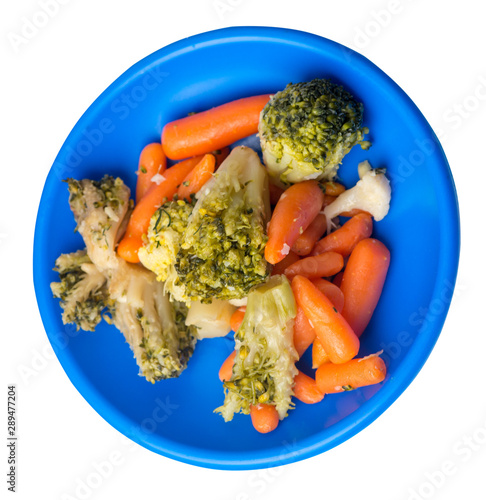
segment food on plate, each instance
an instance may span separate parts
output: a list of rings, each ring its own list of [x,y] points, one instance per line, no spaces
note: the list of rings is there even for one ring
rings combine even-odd
[[[234,349],[218,371],[224,388],[224,402],[215,410],[228,422],[238,413],[250,415],[254,428],[261,433],[273,431],[295,405],[293,398],[309,405],[321,402],[326,394],[350,390],[385,380],[386,368],[378,353],[357,359],[361,335],[369,323],[383,289],[391,255],[385,245],[372,237],[373,220],[380,221],[389,211],[391,190],[383,169],[373,170],[367,161],[358,165],[360,180],[350,189],[333,180],[343,156],[357,143],[365,150],[370,144],[363,139],[368,130],[362,125],[363,107],[347,91],[326,79],[288,86],[270,99],[269,94],[242,99],[166,124],[161,143],[148,144],[140,154],[135,207],[130,199],[130,191],[121,179],[106,175],[100,181],[68,179],[69,202],[86,248],[57,258],[55,268],[61,281],[50,285],[63,310],[62,321],[92,332],[103,318],[121,331],[132,350],[142,376],[151,382],[179,376],[187,366],[198,340],[226,336],[234,330]],[[259,125],[264,164],[255,150],[231,143],[257,131]],[[297,363],[311,346],[313,375]],[[180,161],[168,167],[166,157]]]
[[[358,143],[364,149],[368,149],[371,144],[363,139],[368,130],[363,124],[363,104],[358,102],[352,95],[341,86],[326,79],[315,79],[308,82],[287,85],[285,89],[276,93],[264,108],[261,115],[259,129],[263,158],[273,182],[283,186],[311,179],[333,180],[344,156]]]
[[[268,228],[268,241],[265,248],[265,259],[272,264],[276,264],[284,259],[297,239],[310,225],[321,209],[324,199],[324,194],[317,181],[310,180],[295,184],[289,188],[283,193],[275,207]]]
[[[264,258],[265,245],[267,241],[266,226],[270,212],[266,171],[260,161],[256,152],[249,148],[240,146],[235,148],[221,165],[214,176],[197,194],[197,201],[181,240],[181,245],[176,259],[175,266],[180,283],[183,288],[185,300],[199,300],[203,302],[209,302],[214,298],[225,300],[240,299],[246,296],[252,287],[264,282],[269,272],[268,265]]]
[[[102,313],[106,307],[108,298],[107,279],[105,275],[97,269],[88,256],[86,250],[79,250],[69,254],[63,254],[57,258],[54,270],[59,273],[60,282],[51,283],[51,289],[55,298],[60,298],[60,305],[63,310],[62,319],[64,324],[74,323],[77,328],[87,331],[94,331],[102,318]]]
[[[214,410],[221,413],[225,421],[231,421],[235,413],[250,414],[251,405],[268,404],[275,406],[280,419],[284,418],[291,407],[293,379],[297,372],[295,365],[298,356],[293,344],[293,323],[296,313],[296,306],[290,283],[284,275],[270,277],[267,282],[252,289],[248,295],[248,303],[243,321],[235,336],[235,346],[236,354],[231,378],[224,381],[225,395],[224,405]]]
[[[257,133],[260,114],[263,108],[270,98],[270,95],[266,94],[239,99],[168,123],[163,127],[161,142],[167,156],[172,159],[178,160],[192,156],[205,154],[226,147],[243,138]]]
[[[372,215],[375,221],[380,221],[385,217],[389,210],[391,195],[391,190],[390,183],[382,169],[372,169],[368,161],[363,161],[358,166],[358,170],[360,179],[354,187],[345,191],[337,197],[335,201],[325,207],[323,212],[327,219],[328,223],[335,217],[344,213],[357,209],[364,211]]]

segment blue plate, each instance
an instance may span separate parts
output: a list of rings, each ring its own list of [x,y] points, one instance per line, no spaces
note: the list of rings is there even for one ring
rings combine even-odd
[[[49,340],[70,380],[87,401],[107,421],[125,435],[154,452],[191,464],[220,469],[252,469],[281,465],[322,453],[358,433],[386,410],[414,379],[429,355],[441,331],[452,296],[458,264],[460,232],[457,199],[450,170],[438,140],[417,107],[391,79],[367,59],[345,47],[315,35],[285,29],[246,27],[213,31],[179,41],[148,56],[125,72],[92,104],[73,129],[59,153],[46,180],[37,218],[34,246],[34,283],[40,311]],[[357,163],[367,158],[374,167],[386,167],[392,183],[392,200],[389,215],[375,226],[374,234],[391,249],[391,265],[381,300],[362,340],[360,356],[382,350],[389,371],[383,384],[327,397],[318,405],[306,405],[297,401],[296,407],[274,432],[263,436],[254,431],[248,416],[238,415],[229,424],[212,411],[223,402],[223,392],[217,371],[233,347],[227,338],[200,341],[187,370],[177,379],[150,384],[140,377],[130,349],[117,329],[101,324],[94,333],[79,332],[62,324],[59,303],[53,299],[48,284],[58,278],[52,270],[57,255],[84,247],[80,236],[74,233],[75,223],[69,207],[65,178],[99,178],[106,173],[121,176],[133,190],[139,153],[148,142],[158,141],[165,122],[241,97],[276,92],[290,82],[306,81],[320,76],[342,84],[365,104],[365,120],[373,146],[368,152],[356,147],[344,160],[339,176],[350,187],[357,181]],[[309,363],[304,357],[302,369],[307,370]]]

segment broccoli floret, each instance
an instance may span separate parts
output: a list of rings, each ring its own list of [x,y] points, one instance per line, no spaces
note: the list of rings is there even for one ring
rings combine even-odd
[[[259,126],[259,132],[264,162],[274,183],[282,187],[308,179],[333,179],[343,158],[355,144],[360,144],[363,149],[368,149],[371,143],[363,140],[369,129],[362,126],[363,114],[363,106],[344,88],[325,79],[315,79],[309,82],[290,84],[282,91],[275,94],[262,111]]]
[[[77,224],[77,230],[84,239],[89,257],[100,271],[117,267],[117,260],[115,249],[118,240],[125,231],[132,205],[130,198],[130,191],[120,178],[105,175],[100,181],[67,179],[70,196],[69,202]]]
[[[86,250],[80,250],[73,253],[61,255],[56,261],[55,271],[59,273],[60,282],[51,282],[51,289],[55,297],[61,300],[60,304],[63,311],[62,319],[64,324],[73,323],[80,330],[93,331],[102,318],[102,313],[108,303],[107,279],[93,264],[87,254]]]
[[[184,288],[180,282],[175,268],[175,264],[182,236],[187,226],[188,221],[194,207],[194,203],[190,203],[183,200],[173,200],[162,205],[152,216],[144,245],[138,252],[141,263],[156,274],[158,280],[165,282],[165,289],[175,300],[184,300]]]
[[[131,205],[129,200],[130,192],[121,180],[106,175],[101,181],[69,179],[70,205],[87,249],[73,254],[63,255],[56,261],[56,269],[60,272],[61,282],[51,284],[53,293],[60,298],[64,310],[63,323],[75,322],[83,330],[93,330],[102,317],[117,327],[124,335],[133,352],[142,375],[151,382],[170,377],[177,377],[185,369],[194,349],[196,334],[195,327],[186,327],[185,322],[187,311],[185,304],[171,303],[164,292],[162,283],[156,280],[155,274],[138,264],[127,263],[116,254],[116,243],[124,232]],[[101,315],[106,306],[109,314]]]
[[[196,339],[196,332],[194,327],[186,327],[185,322],[187,311],[186,305],[174,302],[172,304],[163,289],[163,283],[156,280],[154,274],[138,265],[123,263],[110,284],[110,295],[116,298],[110,307],[110,311],[114,325],[123,333],[133,352],[142,374],[148,381],[153,382],[167,378],[178,377],[185,368],[194,350]]]
[[[225,421],[231,421],[235,412],[249,414],[251,405],[262,403],[275,405],[281,420],[292,406],[291,398],[293,394],[292,388],[297,370],[294,364],[298,358],[293,342],[293,321],[296,315],[296,305],[288,279],[283,275],[275,275],[264,284],[254,288],[248,295],[247,307],[243,322],[235,335],[235,343],[236,355],[231,379],[225,382],[225,403],[214,411],[221,413]]]
[[[174,265],[179,279],[177,283],[183,287],[186,299],[197,300],[208,303],[214,298],[225,300],[244,298],[252,287],[265,281],[268,275],[267,263],[264,259],[264,248],[267,240],[266,229],[269,213],[268,179],[265,169],[261,164],[256,152],[246,147],[236,147],[219,168],[214,176],[197,195],[198,199],[181,239],[181,245]]]

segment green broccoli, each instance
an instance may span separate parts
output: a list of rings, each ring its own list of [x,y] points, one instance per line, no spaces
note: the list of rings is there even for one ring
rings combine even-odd
[[[87,254],[86,250],[78,250],[77,252],[61,255],[56,261],[55,271],[59,273],[60,282],[51,282],[51,288],[53,295],[61,300],[60,304],[63,311],[62,319],[64,324],[74,323],[78,330],[93,331],[102,318],[102,312],[106,308],[108,299],[107,278],[93,264]]]
[[[266,231],[269,214],[268,180],[266,172],[260,161],[256,152],[246,147],[236,147],[219,168],[214,176],[197,195],[197,202],[188,221],[187,227],[183,234],[175,265],[178,278],[177,285],[182,285],[186,300],[197,300],[208,303],[214,298],[225,300],[244,298],[252,287],[265,281],[268,275],[267,263],[264,259],[264,248],[267,240]]]
[[[142,264],[156,274],[158,279],[165,282],[165,290],[169,292],[174,299],[181,301],[185,300],[185,290],[178,277],[175,267],[176,258],[180,248],[180,243],[187,226],[188,221],[194,207],[194,203],[190,203],[183,200],[174,200],[165,203],[154,214],[151,219],[144,246],[140,248],[138,255]]]
[[[296,306],[289,280],[283,275],[275,275],[266,282],[250,291],[243,322],[235,335],[236,356],[231,379],[224,382],[225,392],[224,404],[214,411],[221,413],[225,421],[231,421],[235,412],[249,414],[251,405],[262,403],[275,405],[281,420],[292,406],[291,398],[293,394],[292,388],[297,370],[294,364],[298,358],[293,342],[293,321],[296,315]]]
[[[73,179],[67,179],[70,196],[69,203],[77,224],[77,230],[84,239],[90,259],[97,267],[101,271],[117,267],[117,259],[115,248],[118,241],[125,231],[133,204],[130,198],[130,191],[120,178],[105,175],[100,181],[85,179],[80,181]]]
[[[54,295],[60,297],[64,323],[75,323],[79,328],[92,331],[102,318],[116,326],[124,335],[133,352],[141,373],[150,382],[177,376],[185,369],[194,349],[196,338],[196,329],[185,325],[187,310],[185,304],[171,303],[163,288],[163,284],[157,281],[155,274],[138,264],[127,263],[116,254],[116,245],[124,231],[131,206],[129,188],[120,180],[106,175],[101,181],[68,179],[70,205],[87,249],[73,254],[61,255],[56,262],[56,269],[60,274],[61,282],[50,284]],[[108,313],[102,314],[106,307]]]
[[[333,180],[343,158],[355,144],[360,144],[363,149],[368,149],[371,143],[363,140],[369,129],[362,126],[363,114],[363,106],[344,88],[325,79],[315,79],[309,82],[288,85],[285,89],[275,94],[262,111],[259,126],[259,132],[264,162],[273,181],[282,187],[308,179],[318,179]]]

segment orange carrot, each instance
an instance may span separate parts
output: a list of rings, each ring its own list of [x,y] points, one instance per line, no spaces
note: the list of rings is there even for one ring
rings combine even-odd
[[[350,360],[358,353],[360,343],[358,338],[344,318],[337,310],[329,299],[321,292],[306,278],[302,276],[297,276],[293,278],[291,286],[297,303],[301,306],[314,329],[316,333],[316,337],[319,339],[330,359],[334,363],[343,363]]]
[[[339,214],[341,216],[350,218],[360,214],[367,214],[371,216],[371,215],[369,212],[359,209],[356,208],[349,211],[341,212],[343,213]]]
[[[349,255],[358,242],[363,239],[370,237],[373,225],[371,216],[367,214],[360,214],[351,218],[338,229],[326,236],[317,243],[310,255],[317,255],[327,251],[334,251],[340,253],[344,256]]]
[[[335,277],[334,276],[332,283],[339,287],[341,286],[341,285],[344,272],[345,271],[340,271],[342,272],[337,273]]]
[[[282,260],[273,266],[273,268],[271,274],[274,275],[280,274],[284,274],[285,270],[291,265],[300,260],[299,256],[293,252],[289,250],[289,254]]]
[[[302,308],[297,304],[297,311],[296,316],[294,322],[294,329],[293,340],[294,346],[300,358],[314,340],[316,336],[315,332],[311,325]]]
[[[269,190],[270,202],[272,206],[275,206],[278,202],[281,196],[284,192],[285,191],[281,188],[275,185],[270,182],[269,185]]]
[[[324,195],[323,208],[324,208],[336,200],[336,196],[331,196],[327,194]]]
[[[130,217],[125,234],[118,246],[117,251],[120,256],[128,262],[139,263],[138,251],[142,244],[142,235],[147,232],[150,222],[151,217],[160,206],[167,200],[172,199],[179,185],[194,167],[199,163],[200,158],[191,158],[177,164],[166,170],[164,174],[165,180],[158,185],[154,184],[136,206]]]
[[[328,181],[323,184],[323,188],[325,188],[325,193],[326,195],[336,197],[343,193],[346,189],[344,185],[332,181]]]
[[[225,147],[214,151],[212,151],[212,153],[215,157],[216,161],[215,168],[216,170],[226,158],[232,150],[228,147]]]
[[[162,175],[166,168],[166,159],[161,143],[151,143],[144,147],[140,155],[139,161],[139,165],[137,173],[136,196],[136,202],[137,204],[140,200],[153,184],[152,178],[157,174]]]
[[[344,272],[341,288],[344,295],[345,302],[342,314],[358,336],[362,334],[369,322],[379,300],[384,284],[390,261],[390,253],[384,244],[370,237],[359,242],[351,254]]]
[[[383,360],[377,355],[372,355],[364,358],[351,360],[343,364],[337,365],[330,363],[324,364],[319,367],[316,372],[316,382],[319,390],[325,394],[337,393],[354,389],[361,387],[379,383],[383,381],[386,375],[386,366]]]
[[[233,351],[226,359],[222,365],[219,371],[219,377],[220,381],[230,380],[232,376],[233,372],[232,371],[236,354],[236,351]]]
[[[237,332],[241,325],[245,316],[246,308],[245,306],[242,306],[233,313],[230,319],[230,325],[233,331]]]
[[[313,343],[312,348],[312,368],[316,369],[320,366],[325,363],[329,363],[330,361],[329,357],[325,351],[320,341],[316,338]]]
[[[301,256],[305,256],[310,254],[316,243],[325,233],[327,229],[327,220],[325,214],[319,213],[304,232],[296,240],[292,247],[292,251]]]
[[[299,371],[297,375],[295,376],[293,390],[295,397],[304,403],[309,404],[314,404],[320,402],[324,398],[324,394],[320,391],[314,379]]]
[[[252,423],[254,427],[258,432],[263,433],[267,433],[272,431],[278,426],[279,420],[279,416],[277,411],[274,405],[268,404],[259,404],[255,405],[251,405],[251,411],[250,411]]]
[[[285,275],[290,279],[297,275],[304,276],[308,278],[320,278],[334,275],[342,269],[344,264],[343,256],[341,254],[334,252],[327,252],[314,256],[306,257],[288,267],[285,271]]]
[[[161,141],[166,155],[172,159],[182,159],[187,157],[209,153],[230,145],[236,141],[253,134],[257,134],[260,113],[270,98],[270,95],[259,95],[230,102],[217,107],[176,120],[166,124],[163,129]]]
[[[340,288],[334,284],[329,281],[325,279],[318,278],[310,281],[325,295],[326,295],[341,314],[344,306],[344,295]]]
[[[211,178],[213,173],[214,173],[216,160],[214,154],[206,154],[194,168],[185,178],[179,187],[177,193],[179,199],[185,199],[190,201],[191,195],[197,193],[207,181]]]
[[[281,196],[275,208],[268,227],[268,241],[265,250],[265,258],[270,264],[275,264],[281,261],[288,253],[290,249],[300,235],[304,232],[320,211],[323,203],[324,195],[317,181],[313,180],[309,180],[295,184],[288,188]]]

